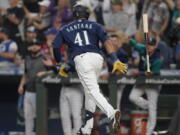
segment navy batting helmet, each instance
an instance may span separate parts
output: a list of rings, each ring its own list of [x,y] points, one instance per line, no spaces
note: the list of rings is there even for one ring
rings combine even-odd
[[[90,14],[90,13],[89,9],[85,6],[79,5],[75,5],[73,8],[73,17],[78,19],[83,18],[84,18],[88,19]]]

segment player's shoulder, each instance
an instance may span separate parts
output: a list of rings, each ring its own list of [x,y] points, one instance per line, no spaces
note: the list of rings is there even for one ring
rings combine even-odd
[[[98,27],[102,27],[104,26],[96,22],[90,21],[89,22]]]
[[[66,31],[70,32],[68,31],[73,31],[75,29],[81,28],[96,29],[102,29],[103,27],[103,26],[95,22],[87,20],[76,20],[72,22],[63,26],[60,30],[62,32]]]

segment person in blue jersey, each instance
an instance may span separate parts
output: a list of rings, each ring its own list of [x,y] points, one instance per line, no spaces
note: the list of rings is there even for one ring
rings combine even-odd
[[[112,42],[116,51],[117,57],[122,61],[120,62],[127,63],[128,63],[128,55],[124,49],[121,47],[123,47],[123,43],[122,43],[121,39],[118,34],[112,34],[110,37],[110,39]],[[117,107],[120,111],[121,105],[121,99],[123,91],[124,91],[125,85],[121,84],[118,86],[117,93]],[[111,72],[113,68],[112,63],[111,65],[111,60],[108,60],[108,64],[107,62],[109,72]],[[116,71],[116,75],[121,75],[121,73],[117,73]]]
[[[10,39],[9,37],[10,31],[8,29],[4,28],[0,28],[0,39],[2,42],[0,44],[0,65],[3,66],[13,66],[15,63],[14,62],[17,52],[18,48],[16,42]]]
[[[61,28],[53,42],[54,57],[55,57],[57,63],[61,63],[61,57],[59,49],[63,44],[67,44],[69,48],[73,62],[74,60],[76,70],[78,74],[80,80],[84,88],[85,96],[85,103],[86,115],[85,122],[79,130],[78,133],[80,135],[90,135],[93,127],[93,122],[94,120],[93,115],[95,111],[97,105],[107,116],[111,120],[113,120],[113,124],[112,127],[114,132],[117,133],[119,129],[120,117],[120,111],[115,109],[109,104],[104,96],[100,92],[98,81],[98,77],[103,64],[103,58],[101,55],[101,50],[99,46],[98,47],[100,40],[106,49],[110,57],[113,62],[113,72],[119,71],[124,75],[127,71],[127,66],[119,60],[116,54],[112,42],[108,38],[102,26],[94,22],[88,21],[89,14],[89,9],[84,6],[76,4],[73,8],[73,15],[75,19],[73,22]],[[66,69],[62,63],[59,67],[59,70]],[[65,71],[67,70],[62,70]]]

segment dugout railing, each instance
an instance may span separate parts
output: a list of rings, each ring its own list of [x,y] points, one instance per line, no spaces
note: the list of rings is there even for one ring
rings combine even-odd
[[[63,84],[76,83],[80,83],[79,79],[78,79],[77,75],[70,75],[70,77],[68,78],[63,78],[53,74],[49,75],[45,75],[37,78],[36,82],[37,96],[37,101],[36,99],[37,105],[37,110],[36,129],[36,134],[39,135],[48,135],[48,90],[46,86],[46,84]],[[109,80],[99,80],[99,84],[104,84],[108,85],[109,92],[109,96],[110,102],[113,106],[114,107],[116,107],[117,92],[117,88],[119,84],[160,84],[171,85],[171,86],[180,84],[180,76],[164,76],[144,77],[140,77],[136,78],[127,76],[120,77],[114,76],[110,76]],[[168,104],[167,103],[167,102],[163,96],[162,100],[159,101],[162,102],[166,102],[164,105],[164,108],[166,108]],[[176,101],[176,97],[175,99],[173,95],[172,97],[173,101],[174,104]],[[171,103],[169,99],[168,102],[171,106],[172,101]]]

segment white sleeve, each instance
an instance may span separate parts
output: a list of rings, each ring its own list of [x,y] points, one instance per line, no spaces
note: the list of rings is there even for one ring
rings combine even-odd
[[[18,49],[17,44],[14,42],[12,42],[9,47],[9,52],[16,52]]]

